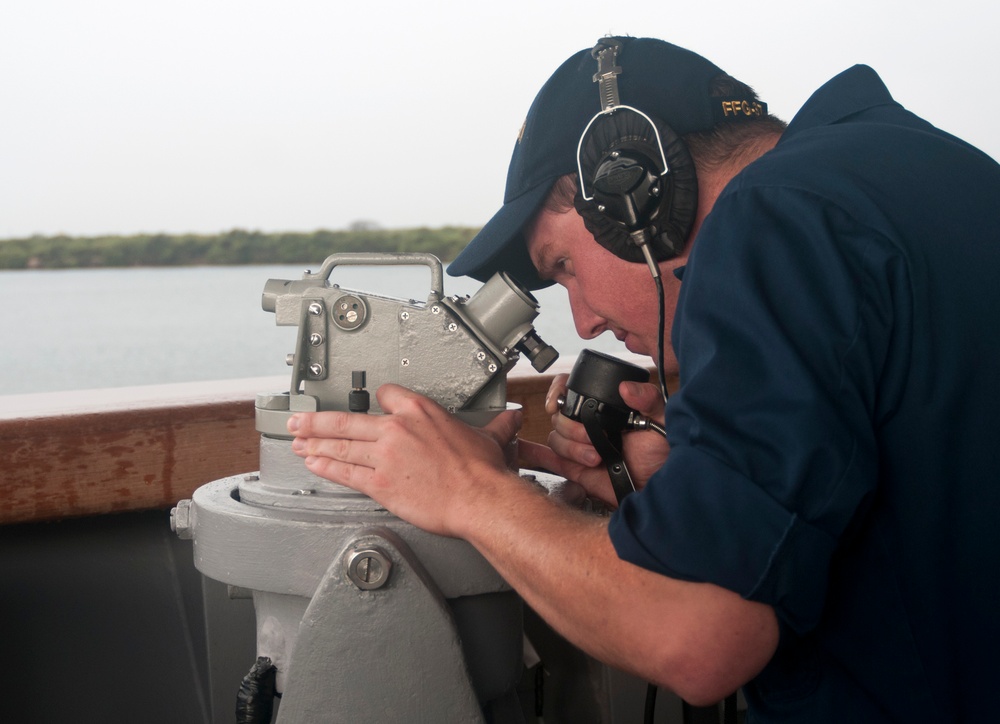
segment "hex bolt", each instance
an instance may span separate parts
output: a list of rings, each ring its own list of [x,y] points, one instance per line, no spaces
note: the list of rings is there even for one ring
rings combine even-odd
[[[375,546],[358,548],[349,554],[345,563],[346,575],[360,590],[374,590],[382,587],[387,583],[392,565],[391,560],[384,551]]]
[[[317,302],[312,302],[314,303],[309,304],[308,311],[311,315],[315,316],[322,315],[323,311],[322,305]]]
[[[309,344],[315,347],[322,345],[324,340],[323,335],[316,333],[312,333],[309,338]]]
[[[176,506],[170,511],[170,524],[172,531],[176,533],[179,538],[183,540],[189,540],[193,538],[194,532],[192,526],[191,508],[193,500],[185,499],[178,502]]]

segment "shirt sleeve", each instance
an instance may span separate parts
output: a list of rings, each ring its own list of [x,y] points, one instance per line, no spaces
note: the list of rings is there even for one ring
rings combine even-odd
[[[681,388],[669,401],[665,424],[671,446],[669,458],[641,492],[629,496],[612,518],[609,532],[620,557],[650,570],[686,580],[711,582],[775,607],[780,618],[798,632],[810,630],[820,617],[834,553],[844,545],[875,491],[877,459],[873,421],[876,386],[886,352],[886,328],[893,323],[893,300],[885,282],[892,260],[888,243],[829,201],[795,188],[734,188],[722,195],[704,224],[687,265],[672,334],[681,372]]]

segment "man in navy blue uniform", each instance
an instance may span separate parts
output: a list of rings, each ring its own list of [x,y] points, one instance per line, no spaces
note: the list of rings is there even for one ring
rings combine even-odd
[[[312,471],[362,491],[420,527],[469,540],[556,629],[598,658],[674,690],[691,703],[711,703],[743,686],[751,722],[981,722],[996,716],[991,693],[999,676],[1000,545],[1000,167],[988,156],[896,104],[873,69],[856,65],[819,88],[786,128],[747,87],[696,54],[658,40],[621,38],[608,65],[589,49],[573,56],[555,72],[533,103],[512,158],[504,205],[449,269],[481,279],[505,269],[533,289],[553,281],[567,288],[578,333],[588,338],[610,329],[633,352],[650,355],[681,380],[663,416],[670,452],[654,433],[628,433],[626,457],[642,489],[626,497],[610,520],[584,515],[546,497],[504,468],[501,447],[516,432],[517,413],[503,414],[482,432],[464,427],[427,399],[392,385],[378,391],[385,417],[322,413],[294,418],[295,446]],[[637,225],[597,197],[614,184],[588,174],[586,129],[602,109],[628,105],[659,131],[642,153],[669,168],[650,182],[660,205]],[[614,502],[607,476],[580,425],[556,415],[548,447],[521,443],[522,461],[577,480],[594,496]],[[642,413],[663,415],[661,397],[654,386],[624,383],[621,396]],[[662,277],[669,347],[659,354],[659,304],[650,271]],[[640,120],[598,154],[647,131]],[[596,162],[621,170],[611,152]],[[554,414],[561,378],[546,405]]]

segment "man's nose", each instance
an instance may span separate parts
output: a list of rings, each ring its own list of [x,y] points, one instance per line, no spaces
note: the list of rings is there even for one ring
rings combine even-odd
[[[607,329],[607,320],[594,312],[579,295],[571,291],[569,295],[570,299],[570,305],[577,333],[582,339],[593,339]]]

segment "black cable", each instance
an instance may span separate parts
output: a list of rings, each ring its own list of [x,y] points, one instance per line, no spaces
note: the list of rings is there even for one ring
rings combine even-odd
[[[238,724],[267,724],[272,720],[274,700],[276,696],[276,668],[269,657],[262,656],[257,658],[249,673],[242,680],[236,697],[235,720]]]
[[[654,282],[657,290],[659,312],[657,371],[664,403],[668,401],[668,393],[666,385],[664,366],[665,344],[665,292],[659,268],[653,256],[648,243],[651,237],[649,227],[632,234],[633,239],[642,251]]]
[[[734,693],[726,697],[724,701],[723,712],[723,720],[724,724],[737,724],[738,717],[737,714],[737,695],[734,691]]]
[[[647,688],[644,711],[644,724],[653,724],[655,707],[655,702],[657,691],[657,687],[652,684],[648,684]]]
[[[656,285],[658,300],[658,335],[657,368],[658,378],[665,405],[669,397],[666,382],[664,366],[665,346],[665,293],[662,280],[647,252],[646,257],[651,267],[653,279]],[[655,685],[649,684],[647,688],[644,716],[644,724],[654,724],[655,702],[657,690]],[[664,428],[651,420],[644,418],[644,427],[654,430],[666,438],[666,432]]]
[[[659,276],[655,276],[654,280],[657,288],[659,309],[658,344],[658,353],[657,364],[658,376],[664,401],[666,403],[669,397],[667,389],[664,368],[665,342],[665,294],[662,280]]]
[[[544,668],[542,664],[538,664],[536,668],[535,675],[534,710],[536,717],[540,719],[544,714]]]

